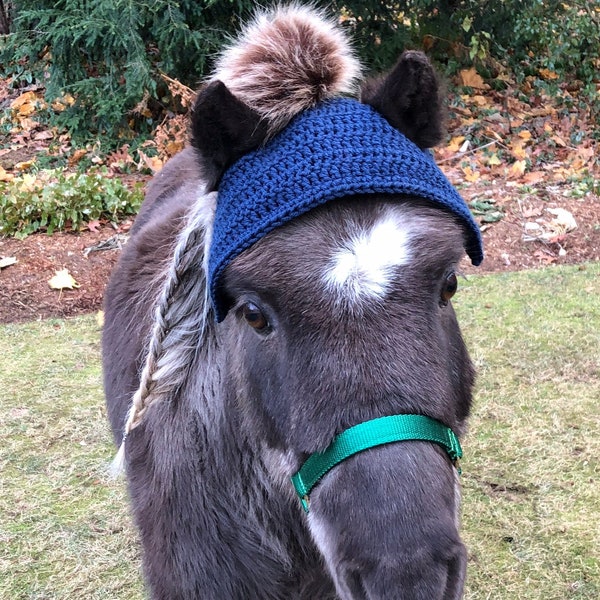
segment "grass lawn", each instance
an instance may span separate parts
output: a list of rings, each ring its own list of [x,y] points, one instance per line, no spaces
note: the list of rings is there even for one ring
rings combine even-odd
[[[456,307],[479,375],[475,409],[465,444],[466,457],[463,463],[463,531],[471,557],[467,599],[530,599],[553,600],[600,599],[600,264],[589,265],[471,278],[457,295]]]
[[[50,320],[21,325],[0,327],[0,429],[3,438],[0,448],[0,600],[135,599],[143,597],[138,568],[139,561],[134,531],[129,522],[123,483],[109,480],[107,469],[113,450],[103,404],[100,364],[100,331],[94,317],[71,320]]]
[[[526,272],[472,277],[462,282],[455,303],[466,339],[479,372],[477,396],[468,436],[463,442],[463,532],[470,556],[467,599],[598,600],[600,589],[600,264]],[[114,453],[103,406],[99,354],[99,329],[94,317],[54,320],[0,327],[0,535],[0,600],[40,599],[143,599],[135,532],[129,522],[123,483],[107,477],[107,466]]]

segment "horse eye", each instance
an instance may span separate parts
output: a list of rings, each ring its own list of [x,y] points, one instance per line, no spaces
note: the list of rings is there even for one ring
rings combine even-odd
[[[242,314],[248,325],[259,332],[266,332],[270,327],[267,319],[261,309],[253,303],[249,302],[240,307]]]
[[[457,290],[458,286],[458,281],[455,273],[453,272],[446,276],[443,287],[441,291],[440,299],[440,303],[442,306],[446,306],[448,302],[455,294]]]

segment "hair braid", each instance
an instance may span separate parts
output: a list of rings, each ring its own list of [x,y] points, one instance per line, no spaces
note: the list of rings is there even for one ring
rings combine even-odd
[[[162,288],[154,308],[154,323],[149,340],[147,353],[138,388],[133,397],[124,428],[123,439],[112,468],[115,473],[122,471],[124,464],[124,447],[127,436],[140,422],[149,406],[159,397],[175,390],[181,385],[186,369],[198,343],[204,336],[211,310],[206,281],[206,271],[211,232],[217,193],[213,192],[201,196],[188,213],[186,225],[178,237]],[[199,301],[202,307],[198,311]]]

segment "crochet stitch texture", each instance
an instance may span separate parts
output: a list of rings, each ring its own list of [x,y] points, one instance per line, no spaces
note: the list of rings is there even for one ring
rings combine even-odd
[[[465,202],[437,166],[428,151],[421,150],[371,107],[350,99],[336,99],[324,103],[299,115],[277,136],[264,147],[245,155],[226,171],[220,183],[208,267],[209,289],[218,322],[224,319],[227,309],[219,292],[219,278],[230,261],[269,232],[296,217],[333,199],[356,194],[400,194],[414,196],[434,202],[452,212],[465,227],[465,248],[474,265],[480,264],[483,258],[482,240],[479,228]]]

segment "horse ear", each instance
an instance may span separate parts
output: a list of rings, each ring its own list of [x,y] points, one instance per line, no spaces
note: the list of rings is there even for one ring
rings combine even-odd
[[[261,145],[267,137],[267,124],[256,111],[234,96],[221,81],[214,81],[200,90],[193,107],[191,117],[192,146],[196,149],[203,167],[203,174],[207,181],[207,191],[212,191],[216,189],[225,170],[243,155]]]
[[[421,148],[431,148],[443,139],[444,131],[439,79],[433,67],[424,53],[416,51],[404,51],[393,69],[387,74],[381,77],[367,80],[361,88],[361,102],[370,105],[386,118],[388,122]]]

